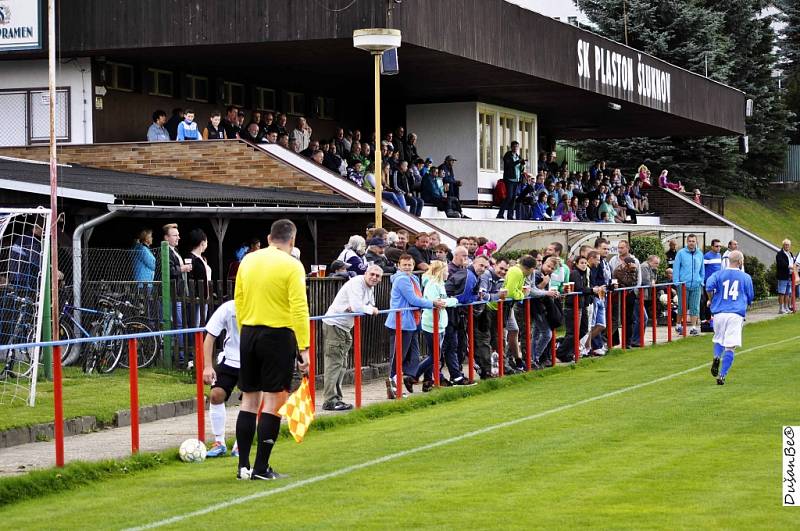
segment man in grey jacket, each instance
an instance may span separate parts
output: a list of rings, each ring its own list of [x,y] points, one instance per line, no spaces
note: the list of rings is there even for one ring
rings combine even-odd
[[[352,332],[355,318],[340,314],[355,313],[373,315],[378,313],[375,303],[374,287],[381,281],[383,271],[379,265],[370,265],[364,275],[355,276],[346,282],[340,289],[325,315],[329,317],[323,319],[324,377],[324,398],[323,409],[330,411],[343,411],[352,409],[352,404],[344,403],[341,388],[345,372],[346,359],[353,341]]]

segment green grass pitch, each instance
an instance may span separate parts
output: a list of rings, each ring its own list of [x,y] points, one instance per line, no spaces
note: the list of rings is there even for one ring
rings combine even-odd
[[[165,528],[448,528],[572,528],[588,526],[603,528],[799,528],[800,511],[781,507],[781,428],[800,421],[797,384],[800,373],[800,315],[745,327],[745,352],[737,357],[725,386],[717,386],[707,367],[712,356],[709,336],[649,349],[615,353],[603,359],[584,362],[579,367],[476,396],[358,424],[311,432],[301,445],[283,439],[276,448],[272,466],[291,477],[275,482],[236,482],[234,458],[226,457],[192,465],[175,462],[163,467],[8,506],[0,514],[6,529],[102,528],[109,529],[139,526],[178,517]],[[250,500],[195,516],[185,515],[247,496]],[[387,457],[391,458],[341,474],[342,469]],[[510,424],[466,437],[460,436],[505,422]]]

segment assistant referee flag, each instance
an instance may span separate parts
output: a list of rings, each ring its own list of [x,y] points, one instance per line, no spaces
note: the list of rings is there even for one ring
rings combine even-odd
[[[289,397],[286,403],[279,409],[278,413],[287,418],[288,426],[291,434],[298,443],[302,441],[310,425],[314,418],[314,409],[312,403],[308,377],[304,377],[300,387],[293,393]]]

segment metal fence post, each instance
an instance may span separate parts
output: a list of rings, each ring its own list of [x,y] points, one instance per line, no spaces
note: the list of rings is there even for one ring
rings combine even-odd
[[[355,397],[355,407],[360,409],[362,401],[362,373],[361,330],[361,316],[355,316],[354,321],[354,328],[353,332],[354,340],[354,375]]]
[[[657,290],[655,284],[652,288],[651,299],[652,297],[652,317],[651,315],[652,323],[652,344],[655,345],[657,344]],[[642,343],[644,344],[644,340]]]
[[[434,385],[438,387],[440,384],[440,346],[439,337],[440,339],[439,330],[439,310],[434,307],[433,312],[433,326],[432,345],[433,373],[433,379]]]
[[[499,300],[497,307],[497,342],[498,364],[498,375],[503,378],[504,374],[504,348],[505,344],[504,329],[504,312],[503,308],[504,304],[504,300]]]
[[[166,241],[162,241],[160,249],[161,265],[162,311],[162,330],[167,331],[172,330],[172,306],[171,302],[169,257],[170,253],[169,245]],[[172,337],[168,336],[163,336],[163,352],[164,354],[163,365],[170,368],[174,367],[172,352]]]
[[[205,404],[203,375],[204,369],[203,332],[194,332],[195,352],[195,372],[196,382],[198,438],[200,441],[205,442],[205,412],[204,408]],[[136,365],[135,361],[128,365]]]
[[[56,467],[64,468],[64,430],[63,407],[63,394],[62,377],[61,354],[62,347],[57,345],[54,349],[54,378],[53,382],[54,408],[54,426],[55,448]]]
[[[532,342],[531,319],[531,299],[526,297],[524,304],[526,335],[525,339],[527,347],[526,350],[526,370],[530,372],[532,365]]]
[[[475,351],[474,332],[474,317],[473,306],[470,304],[468,311],[468,374],[470,383],[474,382],[475,378],[474,356]]]
[[[137,339],[128,339],[128,360],[135,360],[129,363],[130,411],[131,433],[131,451],[134,455],[139,452],[139,405],[138,382],[138,364]]]

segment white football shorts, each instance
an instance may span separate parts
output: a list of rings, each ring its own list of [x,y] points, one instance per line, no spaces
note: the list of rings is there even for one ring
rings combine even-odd
[[[726,348],[739,347],[742,345],[742,330],[744,322],[744,318],[738,314],[730,313],[720,313],[713,316],[714,333],[713,342],[721,345]]]

